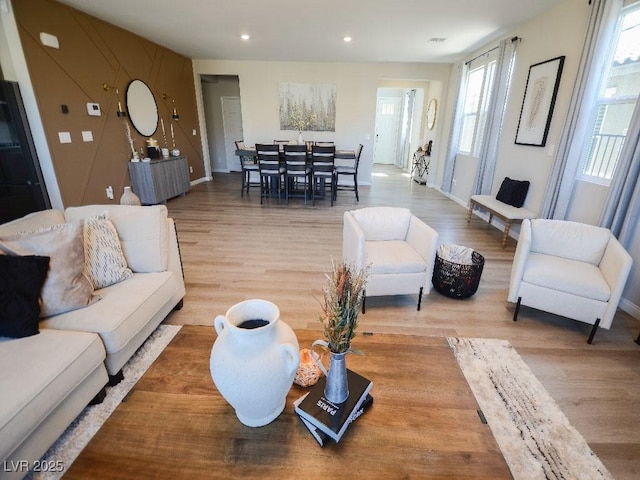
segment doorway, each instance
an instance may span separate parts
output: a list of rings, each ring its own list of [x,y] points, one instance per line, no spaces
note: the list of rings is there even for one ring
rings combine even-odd
[[[212,172],[228,172],[241,170],[239,159],[235,154],[235,141],[243,140],[243,135],[239,81],[239,77],[232,75],[201,75],[201,80],[203,107],[206,125],[209,153],[209,160]]]
[[[378,91],[377,96],[374,151],[374,163],[394,165],[401,169],[409,171],[411,164],[412,155],[422,143],[421,139],[423,127],[422,116],[424,100],[424,88],[411,88],[399,87],[395,88],[381,87]]]

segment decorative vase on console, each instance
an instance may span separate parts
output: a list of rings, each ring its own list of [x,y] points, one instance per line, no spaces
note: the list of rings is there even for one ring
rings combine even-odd
[[[321,340],[314,341],[311,347],[311,354],[318,366],[326,376],[326,382],[324,394],[326,399],[333,403],[343,403],[349,396],[345,358],[347,353],[361,353],[351,347],[351,341],[355,335],[358,321],[358,316],[368,274],[367,270],[356,270],[353,266],[342,263],[333,264],[333,270],[327,277],[328,283],[324,290],[324,301],[320,318],[327,341]],[[328,371],[324,366],[314,349],[318,346],[322,346],[330,352],[330,362]]]
[[[249,427],[258,427],[266,425],[276,419],[284,409],[287,395],[292,385],[299,363],[299,345],[294,332],[287,324],[280,320],[280,312],[276,305],[265,300],[251,299],[239,303],[231,307],[224,316],[220,315],[215,318],[214,327],[218,335],[212,348],[210,359],[210,370],[213,382],[222,396],[235,410],[236,415],[240,422]]]
[[[141,204],[140,198],[132,191],[130,186],[124,186],[124,192],[120,198],[120,205],[135,205],[140,206]]]

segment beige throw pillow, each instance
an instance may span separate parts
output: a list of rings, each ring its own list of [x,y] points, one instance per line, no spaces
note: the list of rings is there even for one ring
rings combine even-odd
[[[85,262],[83,232],[83,226],[81,222],[59,225],[29,233],[23,233],[8,239],[0,239],[0,249],[11,255],[28,255],[32,254],[50,257],[50,267],[41,293],[42,301],[42,307],[40,317],[46,317],[85,307],[99,298],[93,296],[93,286],[83,273]]]
[[[96,289],[104,288],[132,277],[132,271],[128,267],[115,226],[108,218],[106,211],[103,215],[85,218],[84,223],[85,274]]]

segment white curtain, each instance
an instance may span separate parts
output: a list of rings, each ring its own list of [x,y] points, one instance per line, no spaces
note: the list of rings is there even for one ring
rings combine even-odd
[[[621,152],[614,176],[609,188],[608,194],[599,224],[610,229],[613,233],[626,248],[630,247],[634,231],[640,220],[640,97],[636,102],[635,109],[627,133],[625,143]]]
[[[567,116],[549,178],[540,214],[542,218],[565,219],[576,176],[580,167],[582,147],[586,137],[590,132],[590,114],[597,96],[602,72],[605,68],[610,42],[616,27],[616,19],[622,7],[622,0],[592,0],[590,17],[583,50]]]
[[[458,71],[459,76],[456,94],[456,101],[454,109],[452,122],[445,161],[443,176],[443,181],[441,186],[442,192],[451,192],[453,176],[458,148],[461,123],[461,119],[464,107],[464,93],[466,89],[466,80],[468,69],[468,64],[466,63],[459,66]]]
[[[499,141],[502,133],[503,121],[509,88],[515,57],[517,45],[520,39],[515,37],[508,40],[504,40],[500,43],[497,57],[495,78],[493,82],[487,113],[487,118],[484,128],[483,143],[481,147],[474,189],[472,194],[491,194]]]

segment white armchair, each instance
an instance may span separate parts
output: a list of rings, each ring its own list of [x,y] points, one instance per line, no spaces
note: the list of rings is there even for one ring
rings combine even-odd
[[[430,292],[436,250],[438,243],[438,233],[411,213],[410,209],[393,207],[369,207],[345,212],[343,230],[343,260],[361,269],[369,265],[370,269],[361,311],[365,312],[365,297],[372,296],[418,294],[418,302],[417,309],[420,310],[422,294]]]
[[[524,305],[593,325],[587,343],[591,343],[599,326],[609,330],[632,265],[632,258],[608,229],[569,221],[535,219],[523,221],[511,273],[508,301],[516,304],[513,320],[517,321],[520,305]]]

